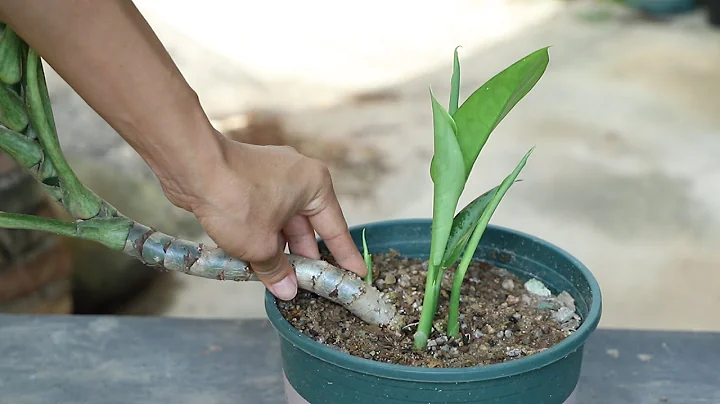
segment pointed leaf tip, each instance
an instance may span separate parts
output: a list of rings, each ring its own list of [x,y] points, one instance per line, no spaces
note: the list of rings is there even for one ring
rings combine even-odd
[[[453,70],[451,78],[451,88],[449,104],[448,112],[451,116],[455,114],[459,107],[460,89],[460,66],[458,52],[459,45],[454,51],[453,62]]]
[[[549,56],[545,47],[531,53],[502,71],[482,85],[472,94],[465,101],[453,115],[458,130],[457,134],[458,142],[461,148],[466,168],[466,176],[469,176],[477,157],[487,141],[491,133],[511,110],[531,91],[543,75],[549,62]]]

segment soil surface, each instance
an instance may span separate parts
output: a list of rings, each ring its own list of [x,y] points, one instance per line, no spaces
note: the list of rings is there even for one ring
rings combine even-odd
[[[396,252],[373,256],[374,286],[387,293],[409,320],[403,330],[395,332],[367,324],[356,318],[341,306],[308,292],[300,291],[294,300],[288,302],[278,301],[280,312],[293,326],[314,340],[355,356],[382,362],[435,368],[452,367],[468,367],[493,364],[526,357],[553,346],[574,332],[581,323],[572,298],[566,291],[557,296],[551,295],[541,282],[531,280],[524,284],[518,277],[507,271],[482,262],[473,263],[468,270],[461,293],[460,315],[461,337],[448,339],[444,334],[454,267],[447,270],[444,276],[436,321],[426,351],[420,352],[413,350],[413,334],[422,309],[427,262],[402,257]],[[323,257],[334,264],[332,257]]]

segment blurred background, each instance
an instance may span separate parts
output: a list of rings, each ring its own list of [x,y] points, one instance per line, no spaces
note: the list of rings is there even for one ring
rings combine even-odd
[[[602,327],[720,330],[720,225],[720,27],[720,0],[521,0],[367,1],[351,3],[322,0],[206,1],[135,0],[197,93],[217,128],[229,137],[258,144],[290,144],[305,154],[324,160],[330,167],[349,224],[432,215],[432,186],[428,172],[432,149],[432,127],[428,85],[441,100],[448,95],[454,47],[461,44],[462,98],[507,66],[540,47],[551,45],[549,69],[536,87],[495,130],[476,165],[461,204],[499,183],[531,145],[538,146],[522,176],[524,180],[509,192],[491,222],[529,232],[559,245],[582,260],[597,276],[605,296]],[[264,317],[263,288],[259,283],[239,284],[155,272],[126,257],[91,243],[72,241],[34,232],[0,231],[0,312],[69,313],[107,313],[216,318]],[[199,241],[209,241],[192,216],[167,202],[155,178],[136,153],[47,66],[46,70],[60,138],[70,161],[83,181],[126,214],[164,232]],[[0,155],[0,209],[63,217],[46,200],[33,181]]]

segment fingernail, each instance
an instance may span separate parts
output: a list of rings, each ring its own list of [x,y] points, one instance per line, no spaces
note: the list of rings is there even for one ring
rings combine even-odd
[[[289,276],[286,276],[285,278],[271,286],[271,290],[274,295],[279,298],[283,300],[291,300],[296,296],[297,292],[297,285],[293,279]]]

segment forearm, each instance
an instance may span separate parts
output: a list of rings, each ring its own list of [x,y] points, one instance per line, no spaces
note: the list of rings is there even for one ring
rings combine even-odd
[[[193,186],[212,173],[221,159],[221,151],[218,140],[194,92],[188,85],[159,40],[130,0],[0,0],[0,19],[13,29],[64,78],[66,82],[138,152],[165,184],[182,182],[184,186]]]

